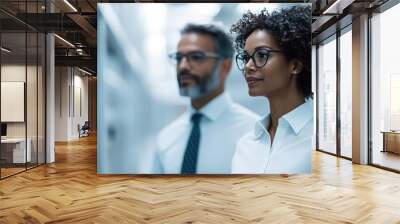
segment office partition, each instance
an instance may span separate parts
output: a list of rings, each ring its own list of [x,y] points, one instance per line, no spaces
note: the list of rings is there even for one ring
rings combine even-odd
[[[0,12],[0,41],[1,51],[0,62],[1,102],[0,109],[1,113],[0,118],[3,127],[6,127],[6,132],[2,137],[0,147],[0,178],[2,179],[24,171],[37,166],[45,162],[45,59],[45,34],[41,31],[24,22],[21,18],[28,15],[26,13],[38,13],[46,11],[43,7],[45,1],[19,1],[18,3],[6,1],[1,1],[0,6],[2,9]],[[20,13],[16,16],[7,12],[7,7],[13,7]],[[2,21],[10,21],[11,25]]]

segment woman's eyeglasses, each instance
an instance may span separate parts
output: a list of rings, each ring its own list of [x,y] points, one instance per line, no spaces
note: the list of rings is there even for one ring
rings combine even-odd
[[[247,52],[238,53],[236,57],[236,62],[239,69],[239,70],[244,71],[246,65],[249,61],[251,58],[256,68],[262,68],[267,62],[270,56],[271,52],[284,52],[280,50],[274,50],[267,48],[259,48],[254,51],[252,55],[247,54]]]

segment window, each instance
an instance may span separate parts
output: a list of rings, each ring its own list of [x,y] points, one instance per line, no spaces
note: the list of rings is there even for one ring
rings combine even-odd
[[[336,36],[332,36],[331,38],[319,45],[318,52],[318,99],[318,143],[317,147],[320,150],[336,154],[336,91]]]
[[[340,40],[340,154],[345,157],[352,158],[352,38],[351,25],[343,30],[339,40]]]
[[[396,28],[400,19],[400,3],[393,7],[379,14],[374,14],[371,20],[371,46],[371,81],[370,114],[371,126],[372,156],[371,154],[373,164],[393,169],[400,170],[400,102],[399,98],[400,94],[400,71],[398,59],[398,55],[400,51],[400,46],[398,42],[400,34]]]

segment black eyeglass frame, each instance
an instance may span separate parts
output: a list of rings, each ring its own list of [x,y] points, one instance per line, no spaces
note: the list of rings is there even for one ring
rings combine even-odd
[[[271,52],[283,53],[285,51],[281,50],[279,50],[271,49],[266,47],[262,47],[260,48],[256,48],[254,52],[250,55],[248,60],[246,61],[242,60],[244,59],[239,57],[243,57],[243,55],[249,55],[244,51],[242,52],[237,54],[236,57],[236,64],[239,70],[243,72],[244,72],[246,65],[249,62],[250,58],[253,62],[254,66],[258,69],[264,67],[265,65],[268,61]],[[254,55],[260,51],[264,51],[268,52],[267,54],[267,58],[263,64],[261,65],[257,65]],[[240,59],[243,63],[243,68],[241,68],[239,61]]]

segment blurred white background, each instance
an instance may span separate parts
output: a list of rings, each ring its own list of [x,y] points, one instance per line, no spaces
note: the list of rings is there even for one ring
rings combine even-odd
[[[156,136],[161,129],[184,112],[189,102],[187,98],[179,96],[175,68],[169,63],[167,55],[176,51],[176,47],[180,37],[180,30],[188,23],[204,23],[215,22],[222,23],[228,33],[232,24],[236,23],[244,12],[248,10],[255,12],[265,8],[272,11],[284,7],[290,7],[296,4],[252,3],[172,3],[165,4],[155,3],[126,3],[114,4],[100,3],[98,7],[98,118],[98,173],[149,173],[154,156]],[[232,70],[227,81],[226,89],[235,101],[243,105],[262,116],[269,112],[268,101],[263,97],[249,97],[247,83],[233,62]]]

